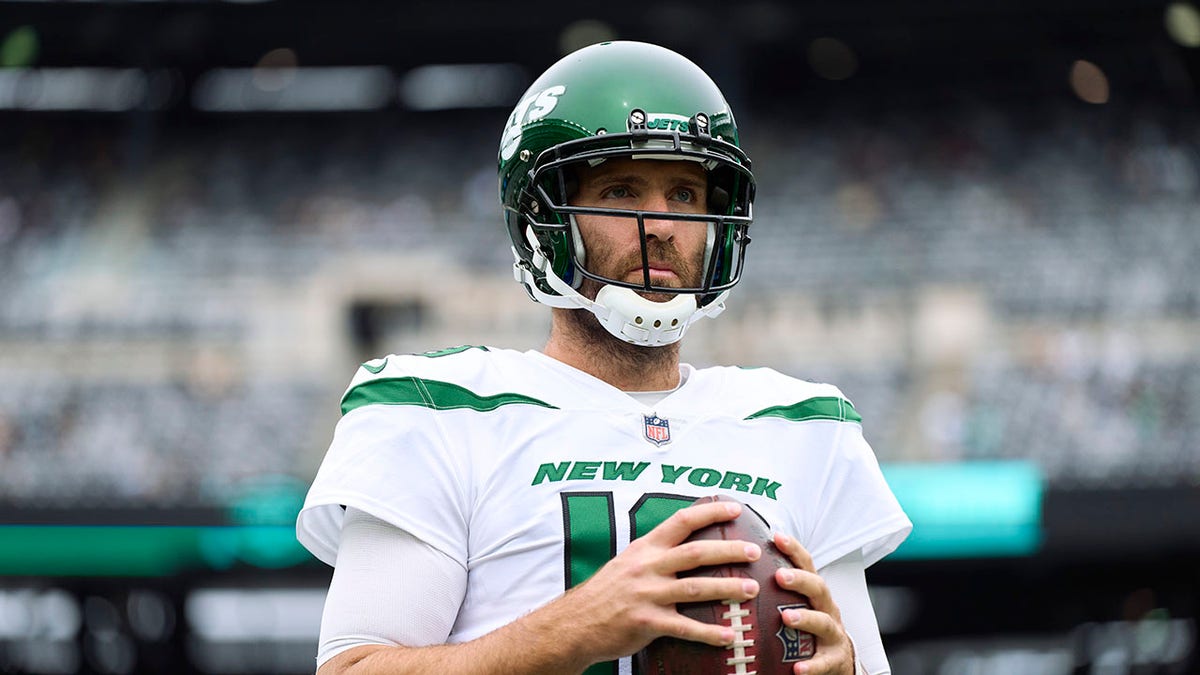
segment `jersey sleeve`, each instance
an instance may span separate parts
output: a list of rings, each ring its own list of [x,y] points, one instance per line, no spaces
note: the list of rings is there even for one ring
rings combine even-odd
[[[885,480],[873,451],[865,438],[860,423],[836,422],[838,428],[821,487],[816,494],[815,514],[808,540],[811,544],[809,550],[817,569],[856,550],[861,551],[865,566],[870,566],[895,550],[911,532],[912,525]]]
[[[353,507],[404,530],[466,566],[468,533],[467,528],[469,501],[465,493],[467,462],[430,408],[419,405],[393,405],[378,403],[356,406],[346,411],[336,427],[332,442],[310,488],[297,521],[297,540],[319,559],[334,566],[345,507]],[[386,386],[389,380],[403,380],[403,368],[394,362],[378,373],[360,368],[346,395],[364,390],[363,385]]]

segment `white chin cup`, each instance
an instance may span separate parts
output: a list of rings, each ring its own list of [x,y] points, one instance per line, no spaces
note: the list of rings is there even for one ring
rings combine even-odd
[[[603,326],[614,336],[627,342],[642,346],[661,346],[673,343],[679,340],[697,312],[697,304],[695,296],[688,294],[678,294],[668,301],[657,302],[646,299],[631,289],[606,284],[598,292],[595,303],[608,311],[593,311]]]

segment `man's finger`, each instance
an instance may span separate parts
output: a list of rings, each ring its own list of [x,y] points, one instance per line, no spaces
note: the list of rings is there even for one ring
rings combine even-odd
[[[796,567],[811,572],[817,572],[812,559],[808,551],[793,537],[778,532],[774,534],[774,542],[778,549],[790,557]]]
[[[701,567],[752,562],[760,558],[763,550],[756,544],[739,540],[701,540],[681,544],[669,550],[656,567],[661,573],[672,574]]]
[[[637,541],[671,547],[677,546],[695,531],[712,524],[732,520],[739,515],[742,507],[740,503],[728,501],[718,501],[688,506],[678,511]]]
[[[813,609],[836,615],[840,619],[840,614],[829,592],[828,586],[820,576],[815,573],[798,569],[784,568],[776,571],[775,575],[776,581],[781,587],[799,593],[808,597]]]
[[[743,602],[755,597],[759,591],[759,584],[752,579],[739,578],[695,576],[681,578],[667,586],[656,600],[662,605],[672,605],[684,603],[733,600],[739,602]]]
[[[663,627],[662,633],[666,636],[693,641],[720,647],[727,647],[734,641],[736,634],[731,628],[702,622],[677,614]]]
[[[788,609],[783,612],[783,622],[794,629],[811,633],[816,637],[819,643],[837,643],[841,641],[842,631],[839,625],[829,614],[809,609]]]
[[[845,663],[853,660],[853,650],[841,626],[833,617],[826,613],[809,609],[788,609],[781,614],[784,624],[796,630],[811,633],[816,641],[816,650],[812,658],[796,665],[792,672],[801,674],[820,673],[845,673]]]

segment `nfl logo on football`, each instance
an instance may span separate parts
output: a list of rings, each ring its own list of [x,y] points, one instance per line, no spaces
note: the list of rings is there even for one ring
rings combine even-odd
[[[794,662],[810,658],[815,654],[815,644],[807,633],[803,638],[800,632],[786,625],[782,625],[776,635],[783,644],[784,648],[784,663]],[[786,610],[808,608],[808,604],[790,604],[776,607],[781,615]]]
[[[644,415],[644,434],[646,439],[658,446],[660,446],[670,441],[670,429],[668,419],[658,417],[655,413],[651,415]]]

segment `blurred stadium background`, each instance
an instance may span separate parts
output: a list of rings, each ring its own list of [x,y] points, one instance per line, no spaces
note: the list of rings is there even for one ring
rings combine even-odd
[[[835,382],[856,402],[889,479],[918,526],[911,540],[870,576],[883,632],[897,675],[1200,673],[1200,117],[1200,14],[1194,4],[1142,0],[747,2],[611,1],[585,11],[550,2],[142,2],[0,2],[0,673],[310,673],[327,570],[293,543],[292,520],[336,422],[338,398],[358,362],[377,355],[480,343],[525,349],[542,344],[548,316],[513,284],[495,193],[495,146],[509,110],[530,79],[567,50],[607,38],[652,40],[686,53],[711,73],[735,105],[761,186],[749,266],[725,318],[697,327],[684,348],[689,362],[767,365],[800,377]]]

